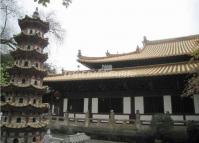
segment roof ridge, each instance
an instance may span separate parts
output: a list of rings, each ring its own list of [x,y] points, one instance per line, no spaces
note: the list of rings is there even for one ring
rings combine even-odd
[[[184,36],[180,37],[169,38],[156,40],[150,40],[152,41],[148,40],[146,42],[147,46],[149,44],[157,44],[161,43],[165,42],[163,43],[168,42],[172,42],[176,41],[189,40],[195,38],[199,38],[199,34],[195,34],[195,35]]]

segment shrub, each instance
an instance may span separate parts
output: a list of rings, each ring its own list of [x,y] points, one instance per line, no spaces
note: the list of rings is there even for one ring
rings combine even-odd
[[[151,127],[153,131],[155,138],[165,140],[169,140],[167,139],[171,138],[171,132],[173,128],[173,121],[169,114],[157,114],[153,115],[151,123]]]
[[[189,143],[199,143],[199,127],[197,127],[197,124],[193,122],[188,122],[187,127],[188,142]]]

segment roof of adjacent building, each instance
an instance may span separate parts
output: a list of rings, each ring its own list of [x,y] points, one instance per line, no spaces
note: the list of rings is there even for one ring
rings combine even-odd
[[[88,80],[105,79],[124,78],[130,78],[143,77],[162,76],[166,75],[170,75],[189,74],[194,73],[197,71],[195,70],[199,68],[199,61],[196,61],[191,63],[187,61],[188,62],[182,62],[169,64],[165,64],[153,65],[143,66],[127,68],[123,68],[105,71],[100,70],[96,71],[89,70],[87,71],[81,71],[67,72],[63,74],[57,75],[52,75],[45,78],[44,79],[45,82],[67,81],[75,81]]]
[[[81,63],[85,64],[94,63],[100,63],[117,62],[122,61],[135,60],[148,59],[155,58],[168,57],[184,55],[189,55],[195,50],[199,48],[199,34],[197,35],[192,35],[184,37],[175,38],[159,40],[150,41],[146,39],[144,39],[143,43],[143,47],[142,49],[138,49],[134,52],[132,52],[124,54],[107,54],[107,56],[101,57],[89,57],[80,55],[77,57],[79,57],[78,61]]]

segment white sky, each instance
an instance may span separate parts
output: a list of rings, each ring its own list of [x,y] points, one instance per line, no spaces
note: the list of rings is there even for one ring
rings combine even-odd
[[[52,63],[57,66],[60,70],[62,67],[67,70],[77,70],[77,65],[80,65],[80,69],[84,69],[83,65],[76,62],[78,49],[81,49],[82,55],[91,56],[104,56],[107,50],[111,53],[125,53],[134,51],[137,45],[143,46],[142,45],[143,36],[147,36],[147,40],[152,40],[177,37],[195,34],[199,34],[199,0],[72,0],[72,4],[67,9],[61,5],[62,0],[52,0],[48,7],[46,8],[33,2],[35,0],[20,0],[19,5],[24,8],[24,12],[31,16],[34,11],[35,7],[39,7],[39,11],[43,11],[45,12],[53,10],[56,14],[58,19],[66,31],[65,39],[63,44],[57,47],[51,41],[50,45],[51,45],[48,62]]]

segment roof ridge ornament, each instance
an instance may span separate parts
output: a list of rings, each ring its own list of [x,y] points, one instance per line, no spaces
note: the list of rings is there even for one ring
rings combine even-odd
[[[148,41],[146,36],[144,36],[143,39],[142,44],[143,42],[143,46],[145,46]]]
[[[36,7],[35,11],[32,16],[32,17],[36,19],[41,17],[39,17],[38,7]]]
[[[80,58],[82,55],[80,48],[78,51],[78,55],[76,55]]]
[[[140,49],[138,45],[137,44],[136,52],[139,53],[140,51]]]
[[[107,49],[106,54],[106,56],[110,56],[110,53]]]

